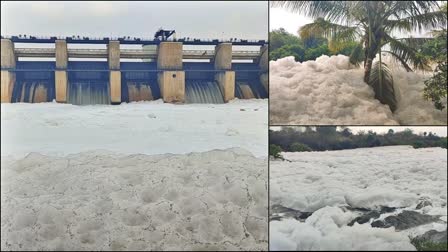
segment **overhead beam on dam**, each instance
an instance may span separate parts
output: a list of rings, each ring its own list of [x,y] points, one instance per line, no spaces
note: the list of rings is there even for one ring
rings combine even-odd
[[[37,58],[41,57],[46,58],[55,58],[55,48],[15,48],[15,57],[30,57]],[[68,48],[68,58],[108,58],[108,49],[74,49]],[[148,51],[140,49],[120,49],[120,58],[133,59],[157,59],[157,50],[152,51]],[[214,60],[215,56],[215,50],[183,50],[182,57],[184,59],[203,59]],[[260,56],[260,51],[232,51],[232,60],[258,60]]]
[[[110,41],[108,45],[108,61],[110,73],[109,72],[110,94],[110,99],[112,104],[121,104],[121,87],[122,83],[121,83],[120,60],[120,41]]]
[[[10,103],[12,98],[12,93],[15,83],[15,73],[12,71],[5,70],[8,69],[14,70],[16,66],[16,58],[14,54],[14,45],[12,41],[8,39],[1,39],[1,69],[2,67],[1,74],[1,103]]]
[[[55,57],[56,61],[55,80],[55,96],[56,102],[63,103],[67,103],[67,88],[68,80],[67,71],[68,59],[67,44],[65,40],[56,40],[55,45]]]
[[[258,62],[260,69],[260,81],[263,86],[268,93],[269,93],[269,73],[268,75],[269,67],[268,47],[269,46],[265,45],[260,48],[260,57]]]
[[[157,63],[158,69],[163,71],[158,73],[158,83],[161,93],[164,102],[177,103],[177,102],[181,103],[185,102],[185,72],[181,70],[183,69],[182,58],[182,49],[183,45],[179,42],[161,42],[158,48]]]
[[[224,102],[227,102],[235,98],[235,72],[231,71],[232,67],[232,43],[223,43],[215,46],[214,66],[215,70],[223,70],[216,73],[215,76],[215,80],[218,84],[223,96]]]

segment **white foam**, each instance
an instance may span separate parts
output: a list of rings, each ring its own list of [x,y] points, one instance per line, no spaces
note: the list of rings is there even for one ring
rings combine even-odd
[[[129,155],[92,151],[70,155],[66,157],[54,157],[37,154],[32,154],[16,161],[2,162],[1,191],[1,247],[7,250],[194,250],[267,250],[267,159],[256,158],[246,151],[238,149],[230,149],[177,155],[168,154],[152,156],[140,154]]]
[[[381,103],[375,99],[373,90],[363,80],[364,70],[350,65],[348,57],[343,55],[331,56],[324,55],[313,61],[301,62],[295,62],[293,57],[287,57],[270,62],[270,124],[296,124],[300,125],[317,124],[331,124],[335,125],[350,124],[386,124],[390,125],[399,124],[424,124],[431,125],[438,124],[447,125],[447,111],[436,110],[431,102],[423,99],[424,80],[431,75],[418,73],[409,73],[399,68],[393,68],[393,74],[398,103],[398,108],[393,115],[388,106]]]

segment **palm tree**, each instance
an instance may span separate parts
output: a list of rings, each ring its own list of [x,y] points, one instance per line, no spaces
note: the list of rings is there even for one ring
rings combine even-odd
[[[446,12],[439,8],[437,1],[272,1],[273,6],[284,7],[294,12],[298,11],[315,19],[313,23],[302,26],[299,32],[301,37],[305,39],[314,37],[318,34],[328,39],[330,50],[338,50],[350,42],[356,42],[357,46],[351,51],[350,62],[356,65],[363,61],[365,70],[364,81],[373,87],[377,99],[384,104],[388,104],[393,112],[396,108],[396,102],[392,76],[389,68],[381,59],[381,53],[388,53],[408,71],[412,71],[411,65],[416,69],[429,70],[428,60],[418,53],[417,46],[426,42],[429,38],[396,38],[391,34],[396,31],[403,32],[420,31],[446,25],[447,18]],[[380,60],[374,64],[372,63],[378,54]],[[386,50],[382,49],[387,45]]]

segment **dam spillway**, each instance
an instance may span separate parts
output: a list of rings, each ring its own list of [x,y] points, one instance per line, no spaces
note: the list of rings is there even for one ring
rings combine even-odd
[[[25,43],[24,39],[19,39],[15,36],[8,38],[2,37],[1,56],[1,102],[49,102],[54,101],[79,105],[88,104],[119,104],[123,102],[143,101],[161,99],[166,102],[179,103],[223,103],[234,99],[267,98],[267,74],[268,64],[267,41],[229,41],[209,40],[196,44],[190,41],[177,40],[148,42],[148,40],[132,41],[133,44],[153,45],[151,49],[120,49],[120,44],[129,44],[124,39],[93,40],[89,39],[76,41],[52,37],[49,39],[31,40],[27,43],[54,43],[54,48],[41,48],[37,47],[15,48],[15,43]],[[80,49],[68,48],[67,43],[79,43],[86,44],[95,44],[99,41],[107,45],[107,49],[86,48]],[[215,45],[214,50],[184,49],[183,44],[191,45]],[[245,46],[258,46],[260,50],[232,50],[232,45]],[[27,58],[53,58],[55,61],[32,61]],[[127,62],[120,59],[141,59],[141,62]],[[103,61],[88,60],[102,58]]]

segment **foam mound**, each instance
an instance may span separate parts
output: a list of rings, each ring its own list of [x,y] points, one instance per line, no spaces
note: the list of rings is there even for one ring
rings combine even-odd
[[[446,230],[447,200],[447,150],[440,148],[413,149],[409,146],[392,146],[388,147],[364,148],[349,150],[318,152],[306,152],[282,153],[283,157],[290,161],[270,161],[270,204],[283,206],[305,212],[313,212],[304,222],[291,219],[274,220],[270,222],[270,250],[415,250],[409,240],[408,235],[422,234],[430,229]],[[348,227],[347,223],[357,217],[358,212],[350,210],[354,208],[369,209],[381,209],[381,207],[397,208],[396,214],[402,210],[409,210],[440,217],[440,220],[414,229],[398,232],[392,228],[372,228],[369,222]],[[420,209],[416,208],[423,198],[432,203]],[[389,213],[384,213],[380,218],[385,218]]]
[[[239,148],[223,150],[215,150],[201,153],[148,155],[140,154],[118,154],[108,151],[92,151],[55,157],[32,152],[22,159],[2,158],[1,205],[1,248],[8,250],[228,250],[267,250],[267,204],[267,161]]]
[[[363,81],[364,70],[350,65],[348,57],[343,55],[331,56],[324,55],[313,61],[301,62],[295,62],[292,56],[270,62],[270,122],[277,125],[288,124],[308,125],[317,124],[349,125],[362,124],[373,125],[382,124],[386,125],[407,124],[425,124],[430,125],[447,123],[447,110],[441,111],[434,108],[432,103],[423,99],[424,80],[431,76],[419,73],[407,72],[398,67],[393,67],[394,86],[397,96],[398,108],[393,114],[387,105],[382,104],[374,98],[374,90]]]

